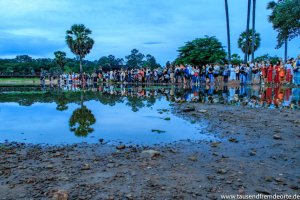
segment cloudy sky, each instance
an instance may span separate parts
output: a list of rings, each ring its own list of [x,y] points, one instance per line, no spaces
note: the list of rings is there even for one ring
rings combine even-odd
[[[67,57],[74,57],[68,49],[65,43],[65,33],[74,23],[82,23],[93,31],[92,36],[96,44],[86,59],[93,60],[98,59],[102,56],[112,54],[118,57],[123,57],[129,54],[131,49],[136,48],[145,54],[149,53],[155,56],[162,65],[168,60],[173,61],[177,55],[176,50],[186,42],[205,35],[216,36],[226,47],[226,26],[224,6],[224,0],[106,0],[0,0],[0,58],[10,58],[22,54],[27,54],[33,57],[48,57],[53,58],[53,52],[57,50],[67,51]],[[266,5],[269,0],[258,0],[257,5],[257,30],[261,35],[262,40],[261,46],[255,55],[261,55],[267,53],[274,55],[283,56],[283,48],[275,50],[276,38],[276,33],[266,19],[270,11],[266,10]],[[243,54],[237,47],[237,40],[240,33],[245,30],[246,24],[247,0],[228,0],[231,25],[232,53]],[[300,37],[291,41],[289,45],[289,56],[294,57],[300,53]]]

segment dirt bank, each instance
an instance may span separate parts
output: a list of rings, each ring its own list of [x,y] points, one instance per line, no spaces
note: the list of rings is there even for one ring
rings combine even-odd
[[[175,105],[173,112],[177,115],[195,121],[205,121],[209,124],[208,133],[217,135],[221,142],[187,141],[170,144],[147,147],[121,145],[117,148],[104,142],[97,144],[82,144],[67,146],[43,146],[7,143],[0,145],[0,199],[49,199],[61,197],[71,199],[221,199],[220,194],[299,194],[300,176],[299,172],[300,166],[300,112],[291,110],[252,109],[248,108],[228,106],[187,103]],[[196,111],[183,112],[187,109]]]

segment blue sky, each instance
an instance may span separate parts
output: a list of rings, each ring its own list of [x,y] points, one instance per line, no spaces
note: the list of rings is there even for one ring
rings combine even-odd
[[[131,49],[136,48],[145,54],[149,53],[155,56],[160,63],[164,65],[167,60],[173,61],[176,57],[178,48],[186,42],[205,35],[216,36],[226,47],[226,26],[224,6],[224,0],[105,0],[7,0],[0,0],[0,58],[10,58],[22,54],[27,54],[33,57],[48,57],[53,58],[53,52],[57,50],[67,51],[67,57],[74,57],[65,43],[65,33],[74,23],[82,23],[93,31],[92,36],[96,42],[91,52],[86,58],[90,60],[96,60],[102,56],[112,54],[118,57],[123,57],[129,54]],[[270,11],[265,9],[269,0],[258,0],[257,5],[257,22],[256,27],[262,38],[261,47],[257,50],[256,55],[261,55],[267,53],[274,55],[283,56],[283,48],[276,50],[276,32],[272,29],[272,25],[266,20]],[[243,54],[237,47],[237,40],[240,33],[245,30],[247,0],[228,0],[231,25],[232,53]],[[289,56],[294,57],[300,53],[300,37],[289,42]]]

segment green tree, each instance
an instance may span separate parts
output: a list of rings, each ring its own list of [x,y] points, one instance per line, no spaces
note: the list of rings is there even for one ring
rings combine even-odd
[[[82,65],[83,58],[89,53],[92,48],[94,44],[94,40],[88,36],[93,32],[91,30],[87,28],[82,24],[74,24],[71,28],[71,29],[66,31],[66,42],[70,49],[72,53],[79,57],[80,63],[80,73],[82,73],[83,72]]]
[[[271,62],[274,66],[278,61],[279,63],[280,59],[279,57],[275,55],[276,56],[270,56],[269,54],[265,54],[261,56],[255,58],[255,62],[257,62],[266,61],[264,62],[270,61],[270,64]]]
[[[64,67],[66,63],[66,53],[61,51],[56,51],[55,53],[54,51],[55,59],[55,60],[58,66],[63,70]]]
[[[298,0],[280,0],[276,3],[275,1],[268,2],[267,9],[269,9],[272,11],[268,18],[269,22],[271,22],[273,26],[273,29],[277,31],[278,32],[277,39],[277,43],[276,48],[280,48],[284,43],[285,45],[284,50],[285,54],[284,52],[285,62],[287,59],[287,51],[288,41],[292,40],[300,35],[300,1]]]
[[[150,68],[152,70],[156,68],[160,67],[160,66],[156,61],[155,57],[149,54],[146,55],[146,60],[144,64],[145,66]]]
[[[123,59],[121,58],[115,58],[115,56],[111,55],[107,56],[104,56],[99,59],[97,63],[104,69],[120,69],[123,65]]]
[[[252,48],[248,48],[246,47],[249,46],[251,46],[253,38],[252,35],[251,35],[248,40],[248,44],[247,46],[247,42],[246,44],[247,38],[246,40],[247,35],[246,31],[241,33],[238,39],[238,46],[242,51],[244,53],[248,54],[247,55],[246,62],[248,61],[249,55],[253,54],[252,53]],[[254,51],[255,51],[260,47],[261,37],[260,39],[260,34],[255,32],[254,47]],[[252,29],[250,29],[249,32],[252,32]],[[246,53],[246,49],[249,51]]]
[[[171,65],[170,61],[167,61],[165,66],[168,68],[172,66]]]
[[[83,94],[81,91],[81,107],[73,111],[73,112],[69,121],[69,126],[71,131],[75,133],[76,136],[82,137],[86,137],[88,134],[93,132],[95,130],[91,127],[94,123],[95,125],[96,120],[91,110],[90,110],[84,105],[83,104]]]
[[[225,50],[224,50],[221,42],[215,37],[212,37],[206,36],[203,38],[198,38],[190,42],[188,42],[183,46],[178,49],[179,55],[177,59],[175,61],[176,64],[185,64],[198,65],[200,66],[205,65],[211,63],[222,62],[225,60],[226,54]]]
[[[133,68],[137,68],[142,67],[144,63],[143,60],[145,56],[136,49],[132,49],[134,50],[131,50],[131,54],[125,57],[126,61],[126,63],[127,67],[131,69]]]
[[[239,55],[237,54],[232,54],[231,57],[231,63],[234,65],[238,65],[242,63],[243,61]]]

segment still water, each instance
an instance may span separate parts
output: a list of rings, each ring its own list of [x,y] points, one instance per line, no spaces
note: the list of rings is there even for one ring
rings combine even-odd
[[[37,144],[70,144],[82,142],[96,143],[103,138],[105,142],[114,143],[120,142],[147,145],[172,142],[186,139],[197,140],[218,140],[217,135],[206,131],[207,122],[203,120],[199,122],[185,120],[172,114],[172,108],[176,102],[193,101],[197,103],[222,104],[229,106],[237,106],[260,107],[286,109],[299,109],[300,102],[299,98],[300,88],[276,88],[246,87],[195,87],[191,88],[159,86],[103,85],[95,87],[81,89],[74,86],[69,86],[64,88],[22,87],[0,87],[0,143],[7,141],[12,141]]]

